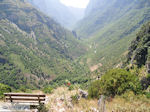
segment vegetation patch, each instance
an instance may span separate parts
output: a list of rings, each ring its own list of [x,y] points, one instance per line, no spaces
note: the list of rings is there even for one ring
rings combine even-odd
[[[43,89],[44,94],[45,93],[50,94],[53,92],[53,88],[50,86],[46,87]]]
[[[97,80],[93,82],[90,86],[88,90],[89,96],[89,97],[94,98],[99,98],[100,94],[101,95],[111,96],[120,95],[124,93],[129,90],[134,92],[134,94],[138,94],[141,93],[141,88],[142,88],[139,80],[137,76],[123,69],[112,69],[102,76],[100,80]]]
[[[0,83],[0,99],[4,97],[4,93],[11,92],[12,91],[10,87],[6,85]]]

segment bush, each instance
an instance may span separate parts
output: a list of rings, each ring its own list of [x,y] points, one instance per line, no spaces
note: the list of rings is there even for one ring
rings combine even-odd
[[[101,85],[99,80],[97,80],[93,82],[90,86],[88,90],[88,96],[92,98],[99,98],[100,95],[99,90],[100,92],[100,87]]]
[[[139,80],[137,76],[132,74],[129,72],[123,69],[113,69],[109,71],[106,74],[101,77],[101,80],[98,80],[92,83],[88,90],[89,96],[89,97],[93,98],[97,98],[101,95],[111,96],[120,95],[126,92],[127,91],[133,91],[135,95],[136,94],[137,94],[141,92],[141,85]]]
[[[11,88],[8,86],[0,83],[0,98],[3,98],[4,95],[2,94],[9,92],[11,92]]]
[[[44,104],[40,104],[38,108],[38,112],[48,112],[48,110]]]
[[[22,86],[18,89],[22,92],[26,92],[26,87],[24,86]]]
[[[43,89],[44,94],[45,93],[51,94],[53,92],[53,88],[50,86],[46,87]]]
[[[127,91],[123,94],[122,95],[121,97],[127,100],[127,101],[132,100],[133,100],[134,97],[135,99],[135,95],[133,91]]]
[[[150,99],[150,92],[147,92],[146,95],[147,98]]]
[[[77,94],[71,96],[72,102],[73,104],[77,104],[79,99],[79,95]]]
[[[72,85],[70,85],[68,89],[70,91],[74,90],[74,86]]]

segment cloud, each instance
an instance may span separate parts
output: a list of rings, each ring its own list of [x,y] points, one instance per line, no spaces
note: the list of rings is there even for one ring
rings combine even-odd
[[[89,0],[60,0],[61,2],[62,3],[66,5],[66,6],[70,6],[80,8],[86,8],[87,4],[88,6]]]

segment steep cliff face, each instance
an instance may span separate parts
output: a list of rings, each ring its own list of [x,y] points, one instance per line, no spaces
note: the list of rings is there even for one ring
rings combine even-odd
[[[148,23],[144,25],[138,33],[136,37],[136,39],[131,42],[131,46],[129,48],[129,52],[127,58],[127,62],[133,64],[134,66],[134,64],[138,66],[139,68],[143,66],[143,65],[147,68],[147,72],[150,73],[150,22],[148,22]]]

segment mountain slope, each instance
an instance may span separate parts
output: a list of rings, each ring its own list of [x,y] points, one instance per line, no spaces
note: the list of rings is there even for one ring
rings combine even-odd
[[[29,0],[34,6],[38,8],[43,12],[53,18],[63,26],[68,27],[66,28],[72,29],[72,28],[77,21],[83,17],[84,13],[84,9],[80,9],[71,7],[68,7],[64,5],[58,0]],[[75,13],[76,12],[78,13]]]
[[[143,89],[147,90],[150,84],[150,79],[149,75],[150,71],[150,22],[147,22],[149,23],[143,25],[139,32],[137,33],[136,38],[132,41],[128,50],[126,61],[124,62],[122,67],[124,67],[129,71],[137,75],[141,80],[141,84]]]
[[[143,27],[141,29],[138,33],[135,39],[132,41],[128,51],[127,59],[127,63],[125,64],[130,65],[137,65],[138,68],[142,68],[140,67],[144,66],[148,69],[145,70],[149,73],[150,73],[150,22],[146,23],[148,24],[143,25]]]
[[[150,20],[150,14],[149,16],[150,10],[150,1],[146,0],[132,0],[134,1],[128,0],[110,0],[112,1],[106,0],[91,0],[89,5],[86,10],[86,17],[81,21],[80,22],[76,29],[77,33],[80,38],[88,38],[89,52],[89,54],[84,57],[84,60],[91,60],[87,63],[91,66],[100,63],[103,65],[100,69],[102,70],[109,68],[116,67],[118,64],[124,57],[128,48],[129,43],[132,41],[142,24]]]
[[[52,19],[46,16],[31,6],[30,4],[23,0],[1,0],[0,5],[0,70],[1,68],[0,75],[0,82],[11,86],[15,88],[20,88],[23,84],[27,88],[39,88],[48,83],[55,78],[60,75],[65,75],[69,77],[71,75],[81,76],[85,71],[84,67],[78,63],[73,60],[77,58],[85,53],[85,47],[81,43],[76,40],[71,32],[63,28]]]
[[[140,11],[141,13],[145,11],[146,14],[146,8],[148,11],[149,5],[149,1],[143,0],[132,0],[134,1],[128,0],[110,0],[112,1],[106,0],[91,0],[86,10],[86,15],[84,19],[79,23],[79,27],[77,27],[81,29],[77,30],[79,29],[76,30],[79,31],[79,35],[81,34],[82,39],[84,37],[88,37],[93,34],[99,32],[97,31],[116,21],[122,18],[123,20],[123,17],[127,17],[129,12],[132,12],[132,14],[137,11]],[[135,16],[134,14],[133,17]]]

